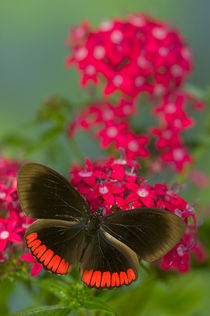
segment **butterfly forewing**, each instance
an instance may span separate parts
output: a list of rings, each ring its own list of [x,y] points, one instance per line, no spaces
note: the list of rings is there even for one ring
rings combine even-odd
[[[61,175],[48,167],[34,163],[29,163],[24,165],[23,165],[18,174],[18,182],[17,180],[18,194],[22,208],[28,217],[32,218],[47,219],[60,219],[74,221],[89,216],[89,207],[87,203],[72,185]]]
[[[127,246],[111,235],[107,232],[102,229],[99,229],[96,234],[89,243],[88,247],[87,247],[81,260],[81,278],[84,283],[89,287],[94,287],[100,289],[104,288],[108,288],[119,287],[123,285],[128,285],[132,282],[136,280],[138,276],[139,266],[139,262],[137,257],[135,253]]]
[[[179,242],[183,235],[185,230],[185,224],[183,220],[176,215],[166,210],[147,208],[140,208],[142,209],[137,209],[125,211],[121,211],[104,217],[102,224],[104,230],[117,239],[124,243],[139,255],[143,259],[150,262],[160,258],[166,254]]]
[[[26,232],[25,237],[26,242],[27,246],[31,251],[36,258],[38,262],[42,264],[44,268],[54,273],[64,274],[70,271],[73,266],[78,263],[82,253],[85,243],[85,222],[74,222],[59,220],[50,219],[44,220],[45,219],[40,219],[31,224]]]

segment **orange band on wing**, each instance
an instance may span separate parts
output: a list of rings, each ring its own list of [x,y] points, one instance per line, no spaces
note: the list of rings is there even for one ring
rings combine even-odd
[[[110,287],[111,283],[111,276],[110,272],[103,272],[101,281],[101,285],[99,286],[104,287],[105,287],[105,285],[108,287]]]
[[[134,269],[128,269],[127,272],[123,271],[119,272],[120,273],[116,272],[111,273],[108,271],[103,272],[99,271],[88,270],[82,271],[81,276],[82,281],[87,285],[91,287],[102,288],[118,287],[123,285],[127,285],[133,282],[136,278],[135,274],[133,270]]]
[[[44,245],[42,245],[37,248],[36,249],[33,253],[35,256],[36,254],[37,259],[38,257],[39,259],[46,250],[48,248]]]
[[[41,256],[40,260],[46,267],[52,258],[54,254],[55,253],[51,250],[50,249],[46,250],[42,256]]]
[[[115,273],[112,273],[112,279],[111,286],[114,287],[114,286],[119,287],[120,285],[120,278],[118,273],[117,272],[113,272]]]
[[[41,240],[37,239],[38,235],[37,233],[32,233],[26,236],[26,242],[32,253],[45,267],[53,272],[64,274],[68,272],[72,269],[72,265],[67,262],[58,255],[55,255],[53,251],[51,249],[47,249],[46,245],[42,244]]]
[[[134,271],[132,269],[128,269],[127,271],[128,279],[129,284],[130,283],[136,279],[136,277]]]
[[[37,238],[37,233],[32,233],[30,234],[25,237],[27,240],[29,242]]]
[[[92,288],[95,284],[96,287],[100,287],[101,281],[101,271],[95,271],[93,274],[92,279],[91,277],[91,282],[90,284]]]
[[[52,270],[54,272],[56,271],[61,260],[61,257],[57,255],[55,255],[49,263],[47,267],[47,268]]]
[[[93,272],[93,270],[88,271],[87,269],[82,276],[82,281],[88,285],[90,284],[90,282]]]
[[[126,284],[127,286],[128,282],[128,278],[126,273],[124,272],[120,272],[120,283],[121,285]]]

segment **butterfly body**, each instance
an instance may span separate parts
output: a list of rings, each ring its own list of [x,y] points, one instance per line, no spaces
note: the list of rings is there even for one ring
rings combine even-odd
[[[36,259],[47,270],[57,274],[67,274],[76,264],[80,263],[81,280],[89,287],[94,287],[99,289],[119,287],[123,285],[128,285],[138,278],[139,268],[139,257],[150,262],[159,258],[172,249],[180,241],[186,227],[184,221],[174,214],[165,210],[149,208],[142,208],[116,212],[105,217],[101,208],[91,215],[89,205],[73,186],[61,175],[48,167],[38,164],[30,163],[23,165],[18,174],[18,195],[22,208],[28,217],[37,219],[27,230],[25,236],[26,244]]]

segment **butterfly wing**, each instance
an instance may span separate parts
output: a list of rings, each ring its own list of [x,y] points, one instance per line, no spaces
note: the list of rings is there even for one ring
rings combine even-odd
[[[82,253],[84,247],[85,241],[85,222],[73,222],[60,220],[48,219],[39,219],[31,224],[27,231],[26,230],[25,238],[27,246],[30,250],[39,263],[41,263],[45,269],[50,271],[54,273],[65,274],[70,271],[73,266],[78,263]]]
[[[160,258],[166,254],[179,242],[183,235],[185,230],[185,223],[180,217],[168,211],[159,209],[147,208],[140,208],[142,209],[137,209],[125,211],[121,211],[107,216],[103,218],[101,226],[109,234],[129,247],[143,259],[150,262]]]
[[[81,278],[84,283],[89,287],[94,287],[100,289],[104,288],[108,288],[119,287],[123,285],[129,285],[132,281],[136,280],[138,276],[139,266],[139,262],[137,257],[134,251],[133,251],[126,245],[111,235],[107,232],[100,228],[95,235],[91,240],[88,245],[81,260]]]
[[[72,221],[79,220],[84,217],[87,217],[90,212],[88,204],[69,182],[61,175],[48,167],[34,163],[29,163],[22,166],[18,174],[17,186],[19,199],[23,210],[29,218],[50,219],[60,219]]]

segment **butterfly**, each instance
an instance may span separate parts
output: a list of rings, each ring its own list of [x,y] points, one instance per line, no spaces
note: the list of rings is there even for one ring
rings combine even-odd
[[[88,204],[76,189],[70,183],[67,179],[55,171],[43,165],[35,163],[27,163],[19,170],[17,182],[18,194],[21,206],[28,218],[38,219],[30,225],[25,234],[26,244],[35,258],[47,270],[57,274],[67,274],[76,264],[80,263],[81,280],[89,287],[98,289],[119,287],[123,285],[129,285],[138,278],[139,268],[139,261],[138,256],[146,261],[151,262],[167,254],[181,239],[185,230],[185,223],[180,217],[166,210],[151,208],[141,208],[116,212],[103,217],[101,208],[92,215]]]

